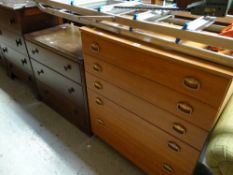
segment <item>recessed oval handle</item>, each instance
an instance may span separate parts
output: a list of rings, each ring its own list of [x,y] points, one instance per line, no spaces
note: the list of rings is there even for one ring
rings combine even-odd
[[[97,63],[96,62],[93,66],[93,70],[97,72],[101,72],[102,71],[102,67]]]
[[[100,82],[96,81],[94,83],[94,87],[99,90],[104,88],[103,87],[103,86]]]
[[[177,104],[177,109],[178,111],[184,113],[182,114],[191,115],[193,112],[193,107],[189,104],[185,102],[180,102],[178,103]]]
[[[98,97],[96,97],[96,104],[101,105],[105,104],[104,103],[102,99]]]
[[[92,43],[90,47],[91,51],[98,53],[100,52],[100,48],[98,43]]]
[[[187,130],[186,129],[183,125],[176,123],[173,125],[173,130],[177,132],[179,134],[184,135],[185,134]]]
[[[190,90],[196,90],[196,91],[200,89],[201,85],[200,81],[193,77],[192,77],[188,76],[190,77],[185,77],[183,81],[183,85]]]
[[[171,165],[167,164],[168,163],[163,163],[163,168],[166,172],[172,174],[170,173],[174,173],[174,170]]]
[[[104,121],[100,119],[96,119],[96,122],[98,125],[105,126],[105,125]]]
[[[172,141],[169,141],[168,143],[168,147],[172,150],[176,152],[180,152],[181,151],[181,147],[176,143]]]

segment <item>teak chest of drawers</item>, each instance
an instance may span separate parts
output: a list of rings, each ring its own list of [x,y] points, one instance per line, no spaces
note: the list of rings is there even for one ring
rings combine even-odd
[[[80,128],[81,130],[90,135],[91,134],[90,127],[86,96],[86,91],[83,61],[81,39],[78,27],[66,24],[55,27],[35,32],[25,35],[26,43],[31,61],[40,97],[44,101],[61,114],[72,123]]]
[[[199,159],[201,151],[208,136],[218,119],[223,107],[232,93],[232,71],[224,67],[216,65],[188,56],[154,47],[114,35],[100,30],[83,27],[81,31],[82,38],[89,105],[91,120],[91,124],[93,132],[124,155],[149,174],[156,174],[163,175],[167,174],[182,175],[191,175]]]
[[[27,6],[27,2],[30,1],[25,1],[25,6],[21,5],[24,3],[23,1],[15,1],[15,3],[9,3],[4,4],[4,3],[0,5],[0,47],[2,51],[4,59],[5,60],[9,75],[13,75],[24,80],[30,80],[27,82],[32,82],[33,78],[33,75],[30,61],[28,56],[27,49],[25,45],[25,41],[23,35],[28,32],[30,32],[48,27],[53,26],[59,23],[58,18],[41,12],[35,5]]]

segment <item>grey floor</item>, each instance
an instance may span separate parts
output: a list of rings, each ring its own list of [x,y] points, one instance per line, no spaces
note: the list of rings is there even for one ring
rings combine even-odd
[[[96,137],[88,137],[64,119],[58,114],[46,105],[36,99],[31,89],[25,84],[17,80],[12,80],[6,75],[5,71],[0,65],[0,175],[94,175],[98,174],[105,175],[140,175],[144,174],[128,161],[123,158],[119,154]]]

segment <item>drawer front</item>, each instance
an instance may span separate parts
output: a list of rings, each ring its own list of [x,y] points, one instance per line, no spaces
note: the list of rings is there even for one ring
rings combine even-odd
[[[61,56],[53,53],[52,52],[47,50],[32,43],[27,41],[27,45],[30,57],[58,72],[65,76],[66,76],[76,82],[80,83],[82,82],[80,72],[79,64],[69,60],[64,57]]]
[[[87,56],[86,55],[85,60],[85,69],[86,71],[95,75],[100,78],[105,80],[114,85],[122,89],[159,107],[174,114],[179,117],[196,125],[206,130],[211,129],[214,122],[217,116],[218,110],[213,108],[190,97],[179,93],[169,88],[163,86],[152,81],[146,79],[112,65],[106,63],[97,59]],[[102,91],[105,87],[97,87],[102,83],[98,82],[93,85],[98,91]],[[100,69],[96,67],[100,67]]]
[[[29,58],[28,57],[28,56],[22,54],[7,46],[3,44],[1,44],[2,50],[4,56],[7,60],[7,61],[16,66],[20,69],[29,74],[32,75],[32,70]]]
[[[16,33],[20,34],[21,32],[20,18],[18,13],[16,11],[4,9],[2,8],[0,8],[0,27],[2,26],[7,29],[15,33]]]
[[[169,164],[174,171],[172,174],[178,174],[176,175],[187,174],[192,174],[193,169],[199,156],[199,152],[174,138],[161,130],[142,120],[133,114],[127,111],[115,104],[109,101],[104,97],[97,94],[90,90],[88,90],[88,94],[89,104],[91,116],[91,121],[93,132],[99,136],[104,140],[110,144],[125,155],[139,166],[145,170],[150,174],[157,174],[160,169],[162,170],[163,163]],[[179,145],[180,151],[175,151],[168,146],[169,143],[174,143],[174,145]],[[101,103],[97,102],[97,98],[103,102]]]
[[[0,28],[0,32],[1,32],[0,36],[0,40],[6,44],[7,45],[13,48],[19,52],[23,54],[27,55],[27,52],[25,44],[24,39],[21,35],[18,35],[8,31],[7,29],[1,29],[1,26]]]
[[[78,84],[66,78],[50,69],[33,60],[32,59],[32,64],[34,72],[36,79],[43,83],[49,87],[55,90],[62,95],[67,98],[71,100],[80,106],[83,106],[84,102],[83,100],[84,100],[82,87]]]
[[[169,133],[179,139],[191,145],[197,149],[202,150],[205,141],[208,135],[207,132],[185,121],[178,118],[171,114],[133,95],[121,89],[114,86],[107,82],[88,73],[86,73],[86,77],[87,87],[92,90],[98,93],[123,107],[139,116],[141,118]],[[100,91],[93,86],[95,82],[100,82],[104,88]],[[175,129],[175,126],[180,126],[184,128],[186,132],[181,133]]]
[[[152,54],[151,49],[146,51],[144,46],[139,44],[127,41],[123,42],[119,39],[107,37],[102,33],[98,35],[98,32],[90,33],[83,31],[82,32],[83,50],[85,54],[91,55],[122,68],[146,78],[164,85],[198,99],[204,102],[213,106],[218,107],[221,105],[226,93],[230,83],[231,79],[224,78],[201,70],[197,68],[193,65],[187,64],[183,64],[179,61],[172,61],[167,58],[179,57],[164,51],[153,49],[157,51]],[[183,57],[179,59],[185,59]]]
[[[76,105],[69,100],[65,99],[64,98],[64,97],[57,93],[52,89],[45,85],[39,81],[37,83],[39,93],[43,101],[45,102],[54,109],[65,117],[65,118],[78,127],[83,131],[88,134],[90,134],[90,129],[88,116],[85,112],[85,109],[82,107]]]

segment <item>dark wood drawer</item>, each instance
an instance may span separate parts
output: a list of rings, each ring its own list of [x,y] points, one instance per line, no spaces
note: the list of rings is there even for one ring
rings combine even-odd
[[[79,64],[68,59],[52,52],[48,50],[37,45],[27,41],[27,45],[30,57],[43,64],[49,67],[54,70],[78,83],[82,83],[82,79],[81,78]]]
[[[84,102],[84,96],[82,86],[81,86],[73,81],[70,80],[52,70],[37,62],[31,59],[34,72],[36,79],[43,83],[52,89],[56,90],[60,94],[74,102],[76,105],[83,106]]]
[[[2,50],[4,56],[7,60],[10,63],[27,73],[31,75],[32,75],[32,70],[30,61],[28,57],[28,56],[22,54],[7,46],[3,44],[1,44]]]
[[[82,34],[83,49],[85,56],[90,55],[115,65],[126,70],[150,80],[151,80],[175,90],[183,93],[215,107],[219,108],[222,104],[232,80],[231,76],[227,74],[224,70],[212,65],[198,61],[191,57],[177,53],[175,53],[170,50],[169,51],[151,47],[125,39],[112,35],[97,31],[93,29],[85,28],[81,28]]]
[[[38,80],[37,84],[40,96],[41,96],[42,100],[67,119],[68,120],[79,128],[83,131],[88,134],[91,134],[90,128],[88,115],[84,107],[79,107],[81,106],[76,105],[68,99],[63,96],[44,84],[39,81]]]
[[[149,174],[158,174],[163,171],[163,166],[168,171],[173,171],[166,174],[182,175],[192,174],[194,168],[199,156],[199,152],[159,129],[139,118],[133,114],[124,109],[108,100],[102,96],[95,93],[91,90],[88,90],[88,95],[91,117],[91,121],[93,132],[115,148],[144,170]],[[172,142],[173,146],[170,146]],[[191,155],[193,156],[186,156]]]
[[[12,11],[14,10],[7,9],[0,7],[0,27],[3,27],[15,33],[21,34],[20,33],[22,32],[21,27],[20,13],[17,11]]]
[[[168,111],[184,120],[188,121],[205,130],[210,130],[216,119],[218,114],[218,110],[191,97],[182,94],[178,92],[166,87],[137,75],[133,73],[126,71],[115,66],[86,55],[85,58],[85,70],[90,73],[130,93],[155,105],[167,111]],[[106,88],[98,81],[93,84],[89,84],[89,86],[93,86],[96,90],[101,91]]]
[[[88,73],[86,73],[86,80],[88,88],[98,93],[114,102],[119,105],[135,114],[141,118],[169,133],[179,139],[191,145],[197,149],[202,151],[203,145],[208,135],[207,132],[183,120],[182,120],[168,112],[161,109],[127,92],[121,89],[114,86],[107,82]],[[93,86],[95,82],[100,82],[104,88],[100,91]],[[183,128],[185,132],[181,132],[176,130],[176,126],[184,127]]]
[[[27,52],[23,36],[15,34],[11,32],[10,32],[6,29],[4,29],[0,27],[0,41],[5,43],[8,47],[9,46],[19,52],[25,55],[27,55]]]

